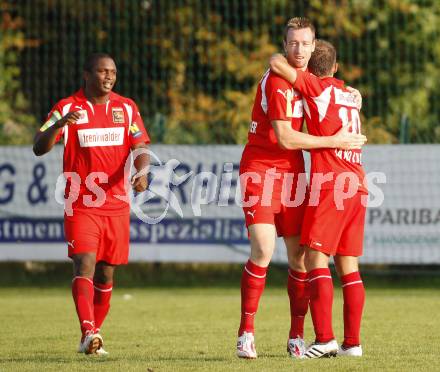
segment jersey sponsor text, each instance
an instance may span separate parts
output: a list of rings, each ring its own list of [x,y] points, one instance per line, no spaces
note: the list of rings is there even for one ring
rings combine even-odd
[[[115,146],[122,145],[124,140],[124,127],[117,127],[115,128],[106,128],[86,129],[78,130],[78,136],[81,147],[90,147],[111,146]]]

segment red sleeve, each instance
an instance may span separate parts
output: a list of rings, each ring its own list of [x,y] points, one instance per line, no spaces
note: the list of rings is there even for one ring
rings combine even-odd
[[[145,127],[137,106],[133,101],[131,104],[133,108],[133,119],[130,125],[129,136],[130,141],[130,145],[135,145],[141,143],[146,143],[146,144],[150,143],[150,139]]]
[[[307,71],[297,70],[297,78],[294,87],[297,90],[304,96],[312,97],[316,97],[320,95],[323,91],[322,80],[316,76]]]
[[[291,84],[282,78],[274,74],[270,74],[266,82],[265,88],[265,92],[267,99],[267,116],[270,121],[275,120],[289,121],[290,122],[293,116],[293,105],[295,96],[293,88]]]
[[[47,116],[47,117],[44,123],[40,128],[40,132],[44,132],[45,131],[53,125],[60,119],[62,118],[62,107],[60,102],[58,102],[52,109]],[[60,130],[56,138],[56,142],[57,142],[62,138],[64,130]]]

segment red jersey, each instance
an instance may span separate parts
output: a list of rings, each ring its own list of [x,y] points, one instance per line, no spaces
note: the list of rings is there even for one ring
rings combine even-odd
[[[249,128],[248,140],[243,153],[241,161],[241,169],[247,169],[252,168],[265,169],[275,167],[281,170],[288,171],[303,172],[304,168],[304,162],[301,150],[286,150],[281,148],[278,144],[277,139],[271,121],[276,120],[288,121],[294,130],[301,131],[303,121],[302,98],[300,94],[294,90],[292,84],[272,72],[268,70],[259,83],[252,111],[252,121]]]
[[[352,96],[345,87],[343,81],[330,77],[322,79],[308,72],[297,70],[298,75],[294,86],[303,96],[304,109],[309,134],[316,136],[332,136],[351,121],[352,125],[349,131],[361,134],[361,124],[359,112]],[[335,180],[340,173],[353,172],[359,179],[359,191],[367,192],[366,186],[363,185],[365,173],[361,164],[361,150],[328,149],[311,149],[311,180],[315,173],[329,174],[334,173],[333,181],[329,181],[322,184],[321,189],[335,189]]]
[[[71,96],[61,100],[53,108],[49,114],[46,122],[39,131],[44,131],[69,112],[80,110],[82,117],[74,124],[64,126],[56,140],[64,139],[64,145],[63,168],[64,172],[76,172],[80,178],[79,193],[78,198],[72,205],[72,210],[81,210],[100,215],[124,215],[129,213],[129,204],[115,197],[115,195],[126,196],[124,184],[125,180],[124,167],[132,146],[139,143],[149,143],[150,141],[137,107],[132,100],[111,92],[107,104],[93,104],[86,98],[82,89]],[[98,195],[90,191],[91,186],[84,183],[91,172],[104,172],[108,176],[101,179],[96,178],[87,180],[103,189],[105,193],[105,200],[102,205],[91,207],[84,205],[84,195],[94,203]],[[65,192],[67,197],[74,186],[78,186],[73,178],[68,177]]]

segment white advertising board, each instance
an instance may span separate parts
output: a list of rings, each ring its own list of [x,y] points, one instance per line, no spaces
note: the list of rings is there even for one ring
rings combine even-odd
[[[135,204],[140,207],[131,215],[131,261],[190,262],[242,262],[247,259],[249,248],[242,210],[239,205],[238,168],[243,146],[176,146],[159,145],[151,146],[154,178],[150,193],[145,193]],[[364,148],[363,161],[367,173],[382,175],[373,178],[370,197],[371,204],[367,209],[363,263],[431,264],[440,262],[440,145],[371,145]],[[7,146],[0,148],[0,260],[27,260],[58,261],[67,260],[63,228],[63,205],[58,202],[63,196],[62,179],[62,147],[58,146],[43,157],[35,157],[30,146]],[[285,262],[287,257],[279,240],[273,261]],[[380,205],[372,207],[380,198],[383,193],[383,199]],[[140,212],[145,217],[143,222],[138,216]]]

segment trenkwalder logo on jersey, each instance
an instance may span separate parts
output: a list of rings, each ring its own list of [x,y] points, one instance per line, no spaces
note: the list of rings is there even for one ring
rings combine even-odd
[[[81,147],[92,147],[111,146],[122,145],[124,140],[124,127],[116,127],[114,128],[101,128],[81,129],[77,131],[79,142]]]

